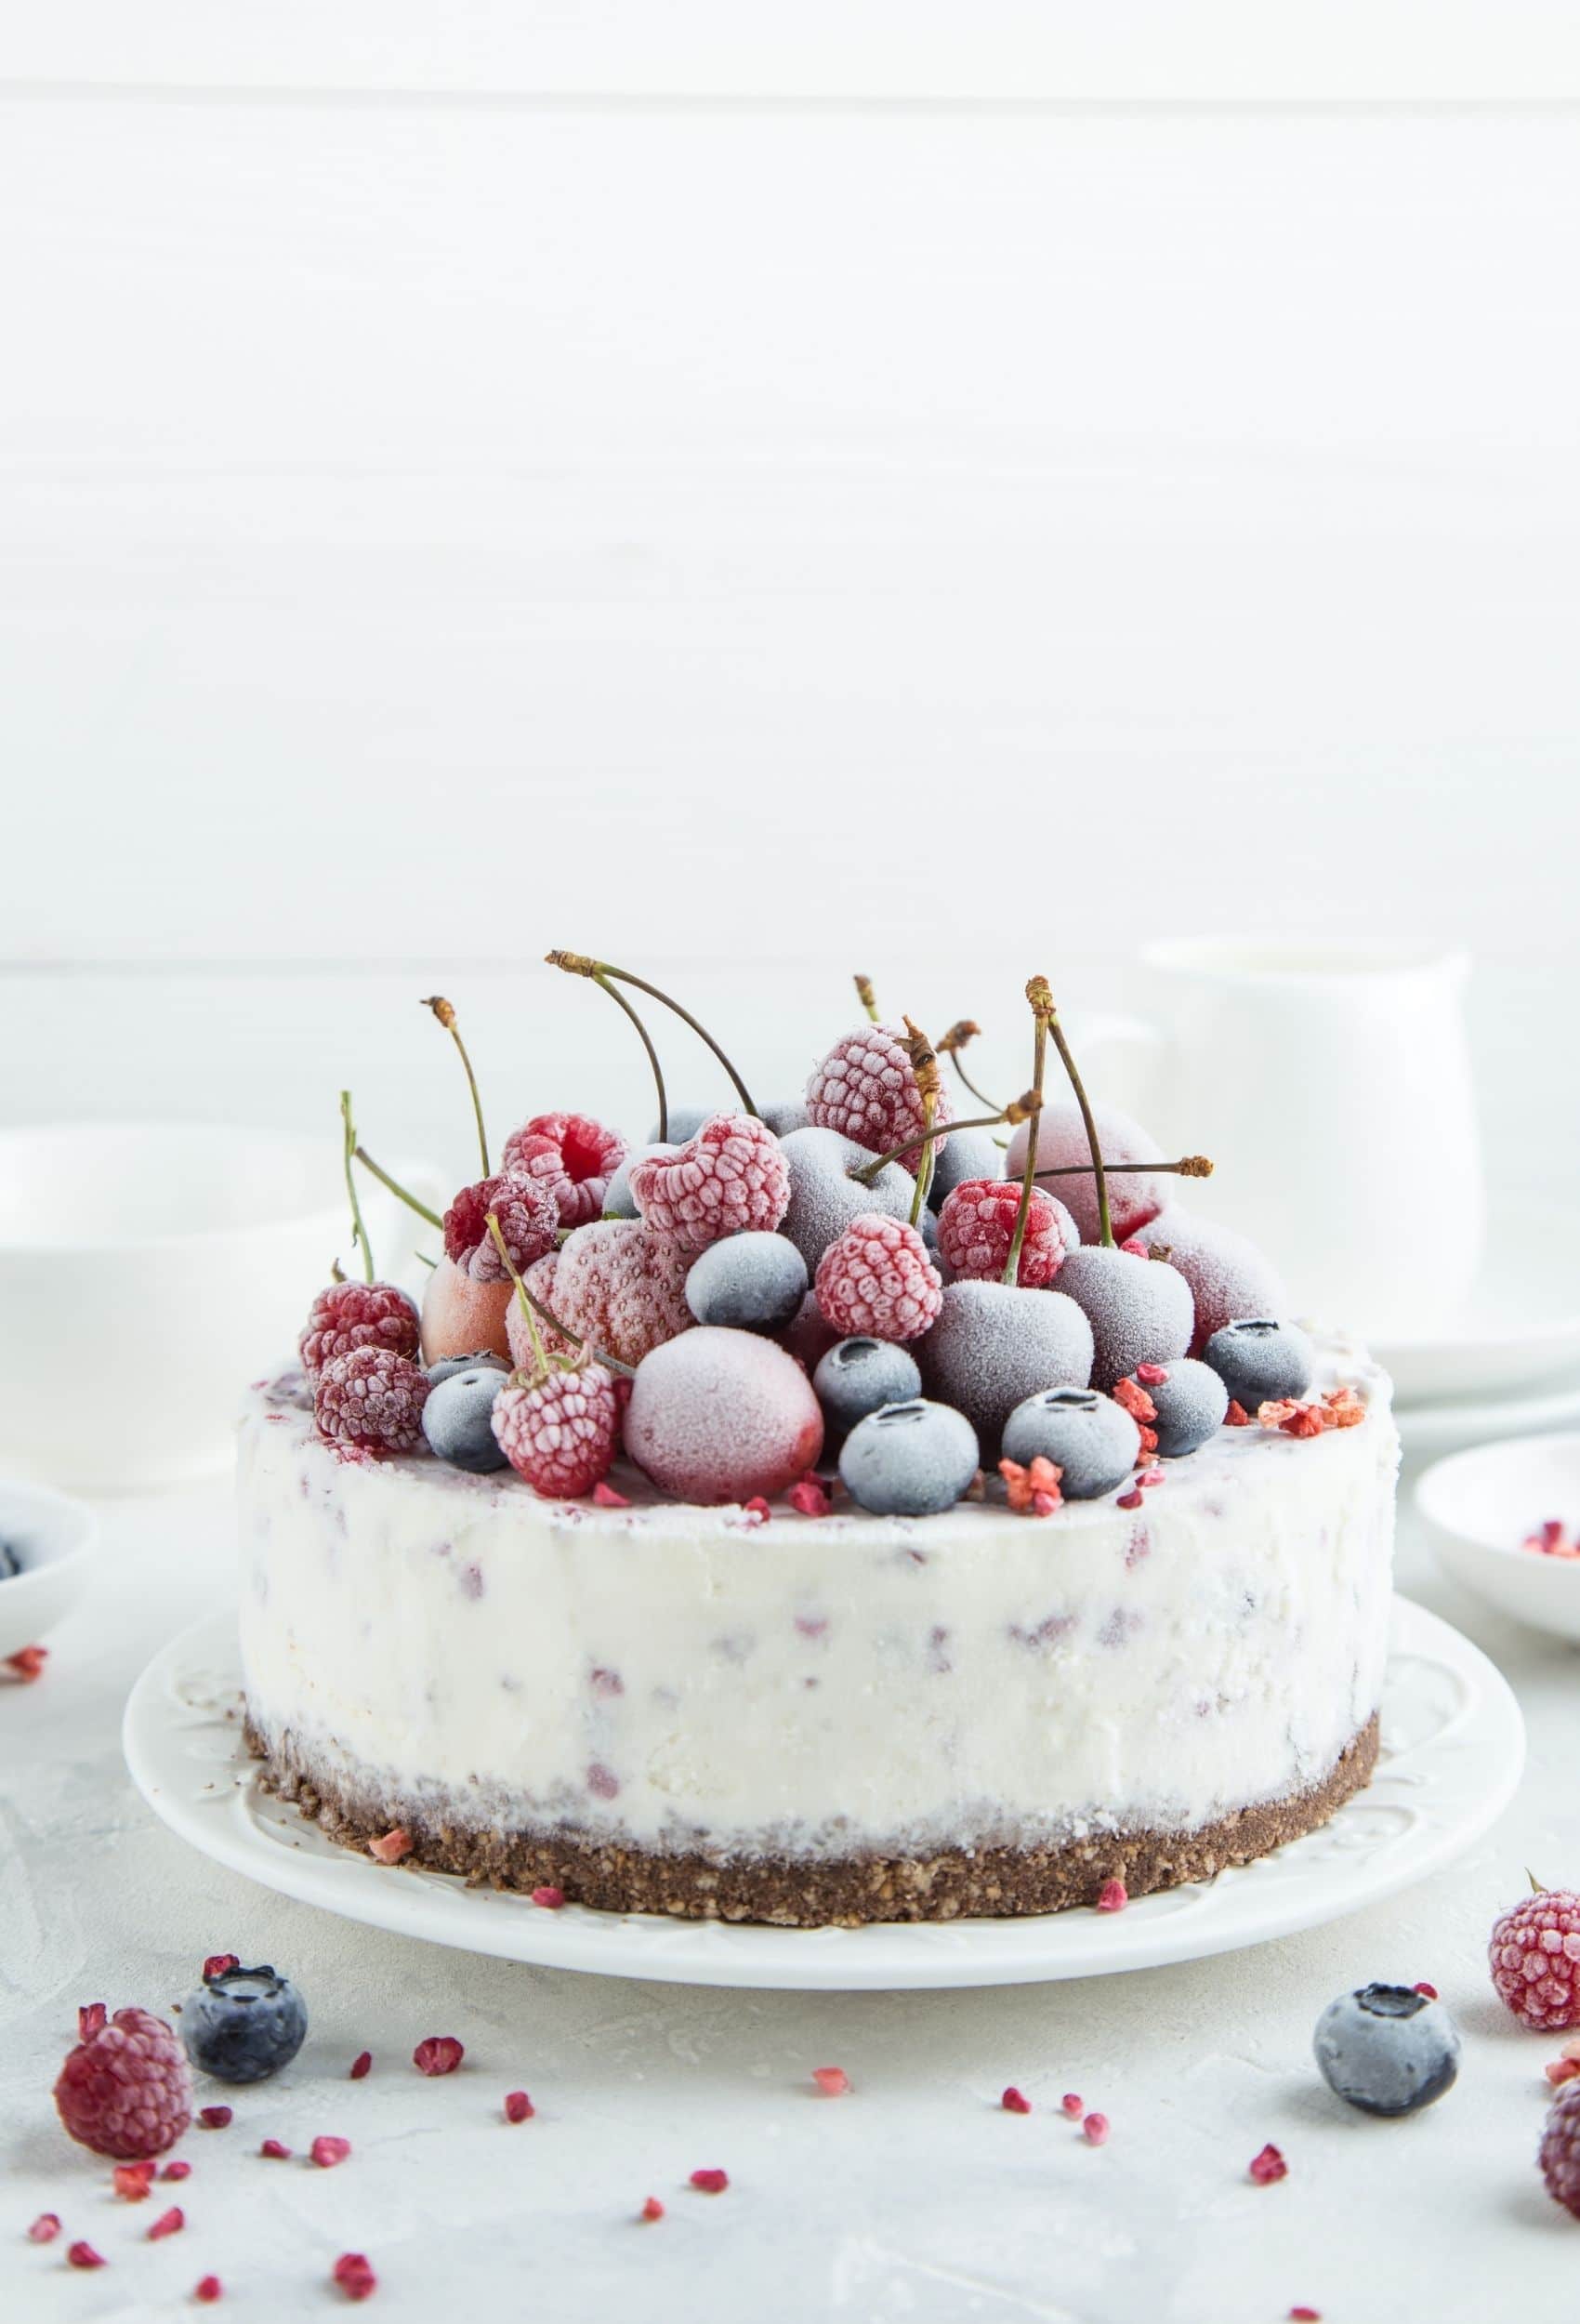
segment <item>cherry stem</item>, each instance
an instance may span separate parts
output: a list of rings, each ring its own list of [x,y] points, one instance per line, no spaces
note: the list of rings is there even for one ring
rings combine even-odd
[[[668,1109],[665,1085],[655,1048],[640,1017],[606,974],[599,971],[592,979],[615,1003],[632,1023],[643,1045],[654,1079],[658,1102],[658,1143],[666,1142],[668,1134]]]
[[[612,1372],[634,1377],[634,1368],[589,1342],[585,1337],[566,1325],[530,1290],[512,1261],[502,1236],[495,1212],[487,1213],[487,1226],[525,1313],[533,1349],[545,1375],[555,1361],[560,1368],[571,1368],[567,1358],[549,1359],[536,1326],[538,1319]]]
[[[1032,1087],[1040,1101],[1031,1116],[1021,1188],[1008,1252],[1001,1280],[1006,1286],[1016,1287],[1034,1183],[1047,1031],[1053,1013],[1050,994],[1045,979],[1036,976],[1027,984],[1027,997],[1034,1010],[1034,1068]]]
[[[910,1216],[910,1225],[916,1228],[928,1198],[934,1169],[938,1132],[934,1127],[938,1103],[936,1095],[930,1094],[924,1099],[924,1118],[926,1141],[917,1168]]]
[[[957,1051],[950,1050],[951,1063],[966,1089],[979,1103],[991,1107],[994,1102],[976,1085],[967,1074],[962,1064]]]
[[[340,1108],[343,1129],[343,1168],[352,1218],[354,1246],[360,1246],[362,1257],[365,1281],[371,1285],[375,1279],[373,1257],[360,1207],[352,1168],[352,1160],[357,1149],[357,1136],[353,1120],[350,1092],[343,1089],[340,1094]]]
[[[555,950],[545,956],[547,963],[567,971],[600,982],[612,978],[636,987],[669,1009],[699,1037],[722,1066],[737,1092],[745,1114],[761,1118],[748,1089],[722,1048],[690,1011],[657,986],[639,976],[607,962],[565,950]]]
[[[442,1231],[444,1219],[421,1202],[398,1182],[359,1144],[353,1148],[355,1159],[402,1203],[429,1224]]]
[[[511,1259],[504,1240],[496,1213],[490,1211],[486,1216],[486,1223],[500,1258],[511,1279],[526,1322],[535,1360],[534,1371],[539,1375],[546,1377],[549,1367],[547,1355],[526,1287]]]
[[[872,981],[866,975],[856,973],[853,980],[858,997],[869,1021],[876,1023],[881,1021]]]
[[[847,1173],[853,1181],[870,1186],[883,1169],[924,1144],[929,1145],[953,1131],[995,1127],[1008,1119],[1008,1109],[998,1109],[990,1114],[939,1125],[917,1132],[902,1144],[856,1169]],[[1016,1103],[1018,1106],[1026,1106],[1028,1114],[1034,1110],[1026,1104],[1030,1092]]]
[[[1114,1247],[1107,1189],[1106,1171],[1090,1103],[1055,1009],[1051,1013],[1048,1028],[1077,1102],[1090,1149],[1098,1208],[1100,1247],[1107,1248]]]
[[[477,1082],[467,1049],[458,1029],[455,1011],[452,1004],[441,996],[432,996],[419,1003],[431,1010],[438,1021],[450,1034],[461,1057],[470,1094],[481,1154],[482,1174],[485,1179],[492,1175],[488,1146]]]
[[[1213,1174],[1214,1165],[1206,1156],[1188,1155],[1172,1162],[1113,1162],[1104,1159],[1101,1167],[1106,1175],[1144,1173],[1175,1174],[1192,1178],[1205,1178]],[[1078,1175],[1094,1175],[1094,1165],[1090,1162],[1047,1167],[1039,1175],[1042,1179]]]

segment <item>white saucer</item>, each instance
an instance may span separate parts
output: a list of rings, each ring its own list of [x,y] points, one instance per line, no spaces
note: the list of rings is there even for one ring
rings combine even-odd
[[[1412,1459],[1441,1456],[1472,1446],[1580,1425],[1580,1378],[1573,1375],[1547,1393],[1485,1397],[1396,1408],[1394,1416],[1406,1455]]]
[[[155,1814],[203,1853],[270,1888],[357,1921],[493,1956],[588,1972],[703,1985],[838,1990],[981,1986],[1064,1979],[1176,1962],[1258,1943],[1344,1915],[1428,1876],[1471,1844],[1498,1816],[1519,1781],[1525,1749],[1521,1712],[1494,1666],[1447,1624],[1407,1601],[1396,1600],[1384,1699],[1382,1758],[1374,1783],[1324,1827],[1268,1857],[1205,1882],[1142,1898],[1117,1916],[1082,1910],[1046,1917],[802,1931],[535,1907],[524,1896],[469,1887],[453,1877],[386,1867],[333,1844],[309,1821],[262,1790],[243,1742],[234,1617],[211,1617],[172,1642],[147,1667],[127,1702],[123,1741],[129,1772]]]
[[[1428,1340],[1375,1343],[1373,1353],[1394,1380],[1397,1402],[1407,1408],[1437,1400],[1496,1397],[1522,1388],[1534,1393],[1580,1370],[1580,1209],[1540,1200],[1505,1201],[1492,1205],[1484,1257],[1460,1317],[1452,1327]]]
[[[1557,1517],[1573,1531],[1580,1525],[1580,1433],[1555,1433],[1498,1441],[1458,1453],[1429,1467],[1415,1483],[1415,1505],[1432,1535],[1438,1556],[1450,1573],[1467,1588],[1523,1624],[1580,1644],[1580,1561],[1555,1558],[1524,1550],[1521,1542],[1543,1522]]]

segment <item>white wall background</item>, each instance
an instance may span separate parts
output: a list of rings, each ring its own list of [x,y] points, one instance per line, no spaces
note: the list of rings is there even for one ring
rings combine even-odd
[[[986,10],[969,34],[942,8],[800,11],[775,46],[709,7],[445,11],[446,38],[415,7],[235,11],[72,2],[0,28],[0,741],[7,801],[0,842],[0,1118],[142,1110],[323,1119],[343,1077],[406,1145],[457,1096],[415,996],[452,988],[513,1105],[576,1100],[642,1109],[630,1046],[608,1004],[527,965],[559,943],[665,970],[778,1088],[843,1019],[852,968],[933,1023],[969,1010],[1009,1042],[1026,971],[1044,966],[1079,1000],[1135,997],[1130,959],[1146,936],[1224,930],[1467,942],[1481,962],[1474,1022],[1495,1168],[1507,1183],[1549,1181],[1580,1131],[1571,997],[1580,968],[1580,72],[1548,8],[1335,11],[1321,46],[1270,9]]]

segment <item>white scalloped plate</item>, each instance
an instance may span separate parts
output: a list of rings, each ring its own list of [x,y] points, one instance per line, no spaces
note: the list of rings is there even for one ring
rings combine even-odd
[[[124,1750],[134,1781],[159,1817],[203,1853],[267,1887],[350,1919],[420,1938],[530,1963],[639,1978],[707,1985],[814,1989],[947,1987],[1053,1980],[1156,1966],[1248,1946],[1338,1918],[1428,1876],[1472,1843],[1498,1816],[1517,1786],[1525,1755],[1522,1722],[1512,1694],[1493,1664],[1449,1625],[1408,1601],[1396,1600],[1384,1698],[1382,1758],[1373,1784],[1322,1829],[1254,1864],[1138,1901],[1118,1916],[1081,1910],[1050,1916],[802,1931],[534,1906],[522,1896],[467,1886],[459,1878],[383,1866],[329,1842],[311,1822],[262,1789],[242,1740],[239,1665],[232,1616],[209,1617],[157,1654],[133,1688],[125,1715]]]

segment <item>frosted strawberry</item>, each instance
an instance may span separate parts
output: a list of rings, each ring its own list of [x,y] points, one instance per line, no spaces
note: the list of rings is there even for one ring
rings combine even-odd
[[[819,1263],[813,1287],[823,1319],[842,1337],[860,1334],[900,1342],[922,1336],[939,1317],[943,1286],[918,1230],[906,1222],[874,1211],[857,1218],[828,1248]]]
[[[520,1273],[555,1247],[560,1221],[559,1201],[550,1186],[522,1171],[506,1171],[461,1189],[445,1212],[443,1225],[446,1255],[454,1265],[480,1283],[503,1282],[507,1271],[486,1226],[490,1212],[496,1214],[512,1265]]]
[[[1021,1197],[1020,1186],[1007,1182],[975,1179],[957,1186],[945,1199],[939,1215],[939,1251],[956,1279],[1002,1280],[1007,1261]],[[1041,1188],[1033,1185],[1016,1278],[1020,1287],[1045,1287],[1052,1281],[1079,1236],[1067,1209]]]
[[[684,1287],[689,1262],[678,1246],[638,1221],[599,1221],[574,1232],[559,1252],[555,1281],[554,1314],[570,1329],[626,1365],[637,1366],[652,1350],[694,1327]]]
[[[689,1259],[722,1237],[743,1231],[773,1231],[783,1218],[789,1202],[789,1173],[780,1142],[757,1116],[722,1112],[711,1117],[696,1134],[671,1155],[647,1155],[633,1163],[629,1174],[630,1190],[647,1228],[670,1241]]]
[[[415,1356],[420,1343],[420,1327],[415,1302],[406,1291],[387,1283],[341,1281],[326,1287],[313,1301],[308,1321],[298,1340],[298,1353],[310,1382],[326,1363],[362,1346],[381,1347],[400,1355]]]
[[[581,1343],[557,1331],[542,1313],[560,1314],[558,1287],[559,1255],[551,1251],[522,1272],[526,1288],[538,1304],[535,1312],[538,1335],[546,1355],[576,1357]],[[533,1361],[534,1345],[521,1303],[513,1298],[506,1312],[505,1327],[511,1361],[515,1366],[530,1369]]]
[[[887,1153],[913,1136],[917,1140],[916,1151],[899,1156],[913,1172],[923,1150],[921,1142],[929,1126],[906,1031],[889,1025],[864,1023],[837,1042],[815,1069],[807,1086],[807,1110],[811,1125],[834,1131],[876,1155]],[[947,1096],[940,1087],[935,1093],[933,1123],[947,1123],[952,1116]]]
[[[494,1436],[511,1465],[545,1499],[574,1499],[589,1493],[612,1467],[619,1445],[620,1415],[613,1374],[592,1360],[562,1368],[549,1368],[537,1380],[515,1374],[494,1400],[492,1421]]]
[[[576,1227],[601,1217],[609,1184],[626,1155],[626,1141],[587,1116],[553,1112],[533,1116],[506,1141],[501,1169],[533,1178],[555,1197],[561,1227]]]

